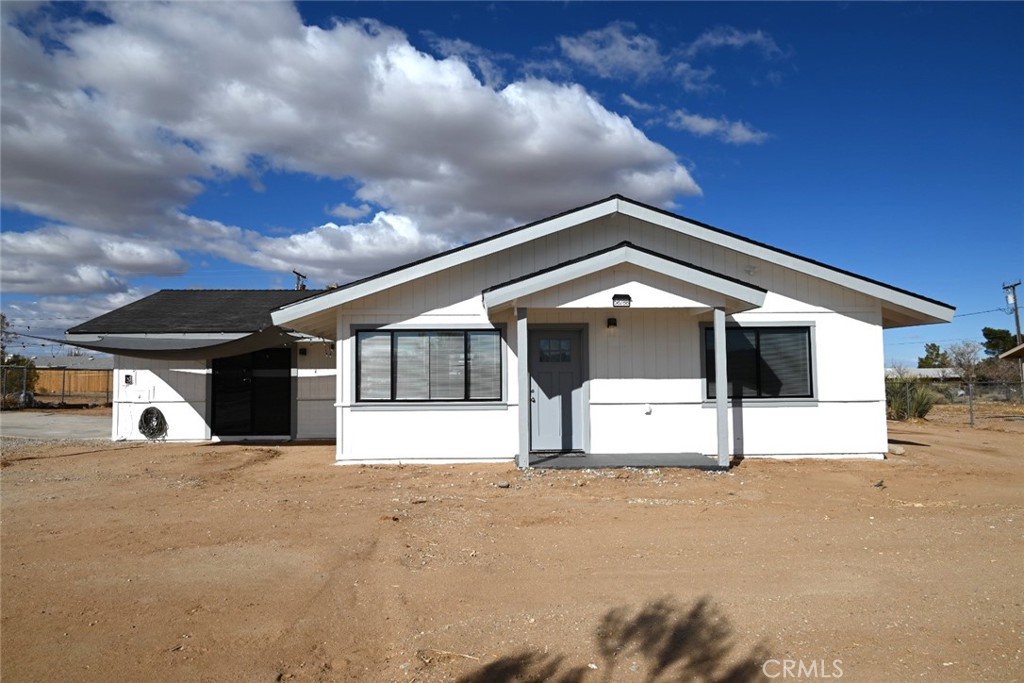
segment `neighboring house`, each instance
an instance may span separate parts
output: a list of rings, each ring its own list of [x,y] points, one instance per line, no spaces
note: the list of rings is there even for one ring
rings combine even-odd
[[[1018,359],[1016,360],[1024,359],[1024,344],[1020,344],[1009,350],[999,355],[999,359]]]
[[[48,357],[41,356],[34,359],[37,375],[35,390],[37,400],[106,403],[110,401],[112,394],[113,357],[105,354],[84,354],[79,355]]]
[[[34,358],[34,362],[37,369],[66,369],[70,371],[113,371],[113,357],[105,354],[83,354],[81,355],[49,356],[39,356]]]
[[[332,290],[280,303],[271,315],[276,335],[286,330],[337,343],[329,405],[330,419],[318,412],[318,423],[336,436],[338,463],[515,461],[521,466],[558,452],[597,454],[617,464],[643,463],[652,454],[700,454],[725,467],[732,456],[823,457],[882,457],[887,449],[882,329],[951,321],[953,307],[619,196],[615,196]],[[169,438],[198,439],[221,435],[217,425],[217,366],[233,348],[208,349],[190,367],[196,382],[181,408],[192,413],[187,430],[169,433]],[[119,373],[159,375],[162,381],[186,369],[169,348],[162,365],[119,358]],[[303,437],[299,388],[293,387],[288,404],[293,406],[293,436]],[[101,331],[103,317],[68,332]],[[214,292],[172,292],[182,302]],[[137,397],[140,408],[157,394]],[[213,308],[203,319],[216,320]]]
[[[888,379],[903,378],[928,380],[932,381],[955,380],[960,379],[960,371],[954,368],[885,368],[885,377]]]

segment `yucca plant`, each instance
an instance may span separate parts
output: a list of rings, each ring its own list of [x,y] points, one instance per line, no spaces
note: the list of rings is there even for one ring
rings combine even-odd
[[[886,404],[887,418],[891,420],[905,420],[913,418],[925,418],[940,397],[940,396],[918,381],[911,378],[894,378],[886,381]]]

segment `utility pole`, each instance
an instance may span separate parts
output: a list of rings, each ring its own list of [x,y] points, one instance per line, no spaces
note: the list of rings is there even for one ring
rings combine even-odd
[[[1003,288],[1009,306],[1012,306],[1015,319],[1016,331],[1016,346],[1022,344],[1022,337],[1019,310],[1019,300],[1016,293],[1017,287],[1021,285],[1021,281],[1019,279],[1016,283],[1008,284],[1004,283]],[[1023,386],[1024,384],[1024,358],[1018,358],[1019,373],[1021,380]]]
[[[291,271],[296,277],[296,281],[295,290],[306,290],[306,286],[305,281],[308,277],[306,275],[301,273],[296,270]]]

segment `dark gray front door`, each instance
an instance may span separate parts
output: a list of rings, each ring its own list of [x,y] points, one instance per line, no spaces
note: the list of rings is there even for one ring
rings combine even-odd
[[[582,333],[578,330],[530,331],[529,373],[531,378],[531,451],[562,451],[583,450]]]

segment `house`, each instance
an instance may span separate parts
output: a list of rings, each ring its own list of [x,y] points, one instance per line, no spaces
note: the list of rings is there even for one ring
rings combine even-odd
[[[684,455],[725,467],[733,456],[882,458],[887,449],[882,329],[950,321],[955,310],[948,305],[617,195],[337,288],[276,303],[268,324],[246,337],[249,353],[265,342],[321,349],[312,364],[293,352],[290,373],[301,383],[304,371],[332,372],[330,397],[318,398],[316,420],[303,421],[301,384],[291,386],[290,400],[293,437],[333,434],[339,463],[440,463],[514,460],[521,467],[566,453],[587,454],[613,464],[644,464]],[[168,430],[168,438],[201,439],[225,435],[216,422],[226,388],[217,384],[218,368],[236,363],[238,348],[223,346],[163,348],[161,358],[119,357],[118,403],[164,405],[175,399],[189,426]],[[102,323],[104,316],[69,331],[115,336]],[[217,293],[176,292],[182,307],[191,298]],[[202,329],[208,335],[218,312],[211,308]],[[166,336],[185,321],[159,323]],[[192,384],[171,381],[182,371],[195,380]],[[337,345],[328,370],[327,344]],[[128,313],[132,305],[108,315]]]
[[[1019,360],[1024,359],[1024,344],[1018,344],[1018,345],[999,355],[999,359],[1007,359],[1011,360],[1015,359]]]
[[[895,367],[891,368],[885,368],[885,379],[917,379],[927,381],[959,380],[961,374],[960,370],[953,368],[908,368]]]

